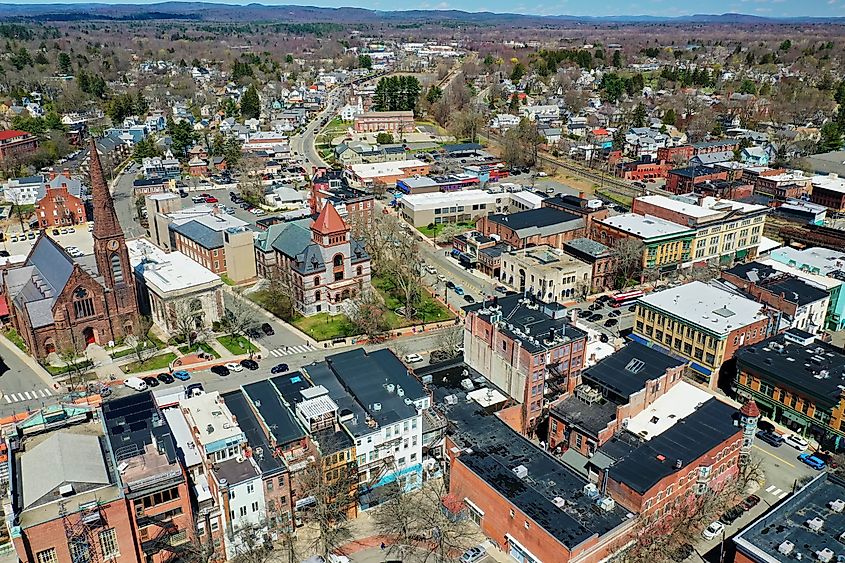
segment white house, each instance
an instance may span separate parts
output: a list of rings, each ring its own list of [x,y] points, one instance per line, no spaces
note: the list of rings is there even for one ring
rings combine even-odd
[[[8,203],[19,205],[31,205],[35,204],[38,198],[39,190],[44,182],[44,178],[39,175],[12,179],[3,184],[3,198]]]

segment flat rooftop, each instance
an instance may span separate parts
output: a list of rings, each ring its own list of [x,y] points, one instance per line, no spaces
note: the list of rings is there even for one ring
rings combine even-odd
[[[491,214],[487,216],[490,221],[512,229],[522,238],[537,235],[543,236],[578,229],[584,227],[584,219],[576,215],[550,207],[542,207],[540,208],[527,210],[511,214]]]
[[[618,506],[608,511],[601,510],[582,492],[587,480],[514,431],[501,419],[474,401],[467,401],[467,393],[460,385],[463,368],[458,365],[433,374],[435,404],[450,422],[449,433],[460,447],[470,448],[471,452],[463,451],[457,459],[477,476],[569,549],[574,548],[595,535],[601,536],[629,521],[626,510]],[[528,475],[521,479],[513,471],[518,465],[526,468]],[[444,398],[451,395],[457,397],[457,404],[447,405]]]
[[[818,561],[817,553],[827,549],[833,551],[832,560],[837,562],[836,553],[842,553],[842,533],[845,528],[845,512],[833,510],[832,503],[845,502],[845,481],[831,472],[824,471],[784,501],[767,512],[732,538],[737,550],[756,562],[775,563],[797,559],[799,554],[805,561]],[[823,521],[818,531],[809,529],[808,522],[818,518]]]
[[[242,387],[243,391],[263,420],[269,431],[276,441],[278,445],[282,446],[301,439],[307,435],[296,419],[290,407],[284,401],[270,380],[261,380]]]
[[[801,269],[807,269],[812,273],[829,276],[832,272],[845,270],[845,252],[819,247],[808,248],[801,250],[790,247],[784,247],[771,252],[770,258],[775,261]]]
[[[127,240],[127,247],[131,264],[136,273],[140,275],[148,285],[158,288],[161,292],[177,291],[196,287],[205,284],[222,284],[220,277],[184,254],[178,251],[167,253],[157,247],[145,239]]]
[[[489,324],[494,316],[500,319],[499,330],[507,335],[512,339],[520,341],[521,346],[533,354],[559,347],[567,342],[586,338],[586,333],[572,325],[566,317],[566,308],[556,303],[545,303],[517,294],[498,297],[494,301],[483,301],[463,308],[469,313],[475,313]],[[554,340],[549,339],[554,332]]]
[[[616,417],[617,407],[615,403],[603,399],[599,402],[589,404],[579,399],[574,394],[551,406],[551,412],[559,418],[590,433],[594,437],[598,438],[598,434],[608,426]]]
[[[677,236],[692,235],[695,231],[691,228],[656,217],[648,215],[640,215],[632,213],[625,213],[597,221],[598,222],[646,240]]]
[[[183,400],[180,405],[188,421],[195,426],[198,439],[202,446],[207,446],[216,442],[234,440],[244,435],[218,392],[214,391]]]
[[[249,481],[259,477],[260,473],[256,469],[249,458],[244,459],[244,461],[240,461],[231,458],[224,461],[216,463],[213,471],[219,482],[225,479],[228,485],[233,486],[243,482]]]
[[[845,178],[842,178],[835,175],[818,175],[812,177],[811,181],[814,190],[819,188],[843,194],[845,194]]]
[[[681,379],[669,391],[657,399],[648,408],[628,420],[627,431],[643,440],[649,440],[661,434],[673,426],[680,420],[689,415],[697,408],[712,397],[709,393]]]
[[[637,447],[617,461],[610,469],[610,478],[618,482],[623,483],[639,493],[645,493],[666,476],[678,471],[676,464],[681,462],[681,469],[688,467],[711,450],[741,431],[740,427],[734,423],[734,418],[738,416],[738,411],[733,407],[714,398],[710,398],[690,414],[679,420],[672,426],[657,436]]]
[[[739,369],[747,369],[757,376],[782,385],[814,398],[816,402],[827,408],[834,408],[838,403],[845,387],[845,350],[817,340],[812,335],[806,336],[803,331],[797,332],[792,329],[753,345],[740,348],[735,355]]]
[[[285,465],[274,456],[264,431],[258,419],[251,408],[247,399],[243,392],[239,390],[224,394],[223,399],[229,409],[236,418],[239,426],[246,437],[248,444],[252,451],[252,458],[257,464],[261,472],[265,477],[286,470]]]
[[[762,304],[719,288],[698,281],[694,281],[683,285],[650,293],[638,300],[640,304],[669,314],[711,333],[725,336],[734,330],[765,318]]]
[[[644,345],[638,342],[631,341],[611,355],[603,359],[582,373],[582,382],[605,389],[625,400],[645,388],[647,382],[661,377],[667,370],[685,365],[685,361],[669,356],[658,350]]]
[[[463,190],[465,191],[447,192],[436,192],[404,195],[399,201],[401,205],[414,209],[427,209],[433,206],[444,205],[450,206],[473,204],[494,204],[496,197],[482,190]]]

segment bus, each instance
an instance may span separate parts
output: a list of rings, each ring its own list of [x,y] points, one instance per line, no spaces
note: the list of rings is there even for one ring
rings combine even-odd
[[[634,302],[643,296],[644,292],[640,290],[635,290],[616,294],[610,297],[609,305],[614,308],[618,308]]]

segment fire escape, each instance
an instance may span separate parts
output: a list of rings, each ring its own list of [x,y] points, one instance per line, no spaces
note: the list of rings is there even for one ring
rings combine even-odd
[[[60,514],[71,556],[72,563],[97,563],[100,559],[98,551],[98,545],[95,539],[95,530],[107,524],[98,500],[81,506],[79,513],[69,514],[65,502],[60,505]]]
[[[142,541],[141,546],[143,552],[150,557],[162,551],[170,552],[170,556],[161,559],[167,561],[186,554],[190,552],[192,547],[186,530],[181,530],[172,522],[170,518],[159,515],[146,515],[141,508],[138,515],[137,524],[139,528],[149,527],[154,531],[147,540]]]

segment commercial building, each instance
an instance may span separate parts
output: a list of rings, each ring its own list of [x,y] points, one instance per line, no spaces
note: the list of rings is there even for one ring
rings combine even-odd
[[[482,234],[477,231],[468,231],[457,235],[453,238],[451,255],[456,257],[462,266],[476,268],[490,277],[498,278],[501,271],[501,256],[508,250],[508,245],[494,238]]]
[[[353,164],[374,163],[406,160],[406,149],[401,145],[373,145],[363,142],[348,142],[339,144],[334,150],[334,155],[337,161],[343,166],[349,166]]]
[[[343,171],[335,170],[328,170],[321,167],[312,178],[312,185],[310,198],[311,214],[316,215],[322,210],[326,203],[331,203],[340,216],[346,220],[350,218],[362,221],[367,221],[375,206],[375,196],[371,193],[351,188],[348,183]]]
[[[638,302],[632,339],[690,361],[690,374],[712,388],[716,387],[721,366],[733,357],[739,348],[759,342],[776,333],[778,326],[777,319],[767,313],[763,304],[698,281],[694,281],[677,287],[651,293],[641,298]]]
[[[132,562],[149,561],[159,563],[192,551],[188,535],[193,526],[188,482],[180,464],[168,425],[155,406],[148,392],[106,402],[101,414],[86,406],[54,405],[32,413],[17,424],[8,451],[11,470],[9,503],[4,506],[11,539],[18,559],[27,563],[36,563],[98,559]]]
[[[407,159],[409,160],[367,164],[354,164],[347,168],[344,172],[350,184],[361,187],[385,186],[390,187],[394,186],[398,180],[415,176],[426,176],[430,171],[430,164],[417,159]]]
[[[3,198],[5,202],[20,205],[34,205],[38,199],[38,195],[44,182],[44,177],[40,175],[10,179],[2,185],[3,191]]]
[[[793,560],[828,562],[837,560],[836,552],[841,551],[841,536],[845,521],[842,502],[845,497],[845,480],[833,472],[824,471],[795,492],[789,497],[766,512],[732,538],[735,548],[734,563],[776,563]]]
[[[591,265],[591,292],[596,293],[612,289],[616,282],[616,268],[614,251],[605,245],[587,238],[578,238],[564,243],[562,247],[563,251],[581,261]]]
[[[641,269],[656,271],[660,274],[671,272],[680,268],[689,261],[692,254],[692,244],[696,233],[694,229],[657,217],[632,213],[626,213],[593,222],[591,238],[611,247],[620,239],[631,238],[641,241],[643,245]]]
[[[709,166],[691,166],[689,167],[669,170],[665,189],[674,194],[682,194],[696,191],[696,186],[702,183],[722,180],[723,181],[728,179],[728,171],[723,169]]]
[[[780,169],[776,170],[766,169],[754,175],[748,171],[743,174],[753,176],[754,184],[754,194],[765,195],[781,201],[789,199],[800,199],[810,193],[811,179],[804,175],[802,171],[794,170],[788,171]]]
[[[739,397],[753,398],[765,416],[804,435],[812,436],[822,447],[838,450],[845,449],[845,400],[842,387],[845,383],[845,352],[841,349],[818,340],[813,335],[798,329],[791,329],[783,333],[739,350],[736,354],[735,392]]]
[[[30,153],[35,152],[38,148],[38,141],[36,136],[28,132],[17,130],[5,130],[0,132],[0,161],[15,159],[19,159]]]
[[[496,390],[483,385],[468,392],[462,382],[464,366],[458,366],[433,374],[434,396],[439,410],[450,421],[445,447],[449,465],[449,492],[455,508],[463,510],[497,546],[516,560],[529,563],[550,562],[598,561],[606,559],[627,543],[636,527],[636,520],[610,498],[593,493],[594,485],[535,444],[510,428],[495,409],[503,404],[504,398],[491,405],[490,397],[501,397]]]
[[[648,408],[658,399],[666,394],[676,385],[681,383],[681,377],[687,362],[675,358],[636,342],[629,342],[624,347],[569,380],[569,393],[562,399],[552,404],[549,412],[548,443],[549,450],[559,454],[572,450],[591,458],[596,450],[621,430],[627,427],[631,419]]]
[[[572,326],[567,319],[564,307],[555,303],[547,304],[515,294],[467,306],[463,342],[465,363],[481,373],[493,384],[518,403],[509,413],[509,423],[520,432],[529,433],[538,421],[547,402],[567,390],[569,378],[576,376],[583,369],[586,357],[586,333]]]
[[[543,200],[541,206],[560,210],[584,218],[586,230],[589,231],[593,220],[600,220],[608,217],[609,209],[601,199],[588,199],[582,191],[579,195],[557,194]]]
[[[559,250],[545,245],[502,253],[499,279],[520,293],[530,293],[545,302],[563,302],[583,299],[588,295],[592,286],[591,279],[592,266]]]
[[[357,466],[359,477],[359,501],[363,509],[375,506],[384,500],[383,487],[401,480],[403,489],[410,492],[422,483],[422,448],[423,414],[431,405],[430,397],[422,386],[392,352],[386,349],[369,352],[358,349],[328,356],[325,361],[309,365],[306,370],[308,377],[315,385],[328,391],[327,396],[337,405],[341,420],[354,439]]]
[[[414,132],[415,128],[414,115],[413,111],[373,111],[360,113],[354,117],[353,122],[354,130],[359,133],[380,132],[389,132],[395,134],[410,133]]]
[[[632,213],[653,216],[695,229],[695,234],[689,259],[683,266],[687,267],[697,263],[710,262],[724,263],[756,257],[764,227],[765,217],[769,210],[766,206],[742,203],[728,200],[720,200],[712,197],[676,196],[672,198],[660,195],[653,195],[634,198],[632,205]]]
[[[480,190],[469,190],[457,192],[445,193],[441,192],[410,194],[399,199],[400,215],[409,223],[415,227],[422,227],[432,224],[437,225],[445,223],[465,223],[474,222],[494,210],[495,197],[487,192]]]
[[[222,318],[225,308],[223,302],[223,282],[219,276],[178,251],[167,253],[145,239],[136,239],[127,242],[130,261],[136,280],[140,313],[151,317],[154,324],[167,334],[176,335],[179,331],[178,322],[183,322],[186,315],[193,317],[197,330],[208,329]]]
[[[511,214],[491,214],[480,219],[477,224],[477,229],[486,236],[497,236],[501,242],[508,244],[514,249],[521,249],[530,246],[548,245],[554,248],[561,248],[565,242],[586,236],[586,222],[584,218],[574,214],[549,207],[543,207]]]
[[[800,277],[780,271],[769,265],[758,262],[742,264],[721,272],[721,278],[727,282],[726,286],[730,289],[734,289],[781,312],[791,328],[797,328],[815,334],[824,329],[830,302],[830,292],[806,281]]]
[[[845,212],[845,179],[840,177],[836,174],[831,173],[825,176],[818,175],[811,178],[812,190],[810,196],[810,201],[817,204],[823,205],[832,211],[838,213]]]
[[[454,174],[431,176],[415,176],[397,180],[396,187],[400,192],[407,194],[418,194],[436,192],[453,192],[472,189],[478,187],[480,183],[480,179],[477,175],[462,173]]]

